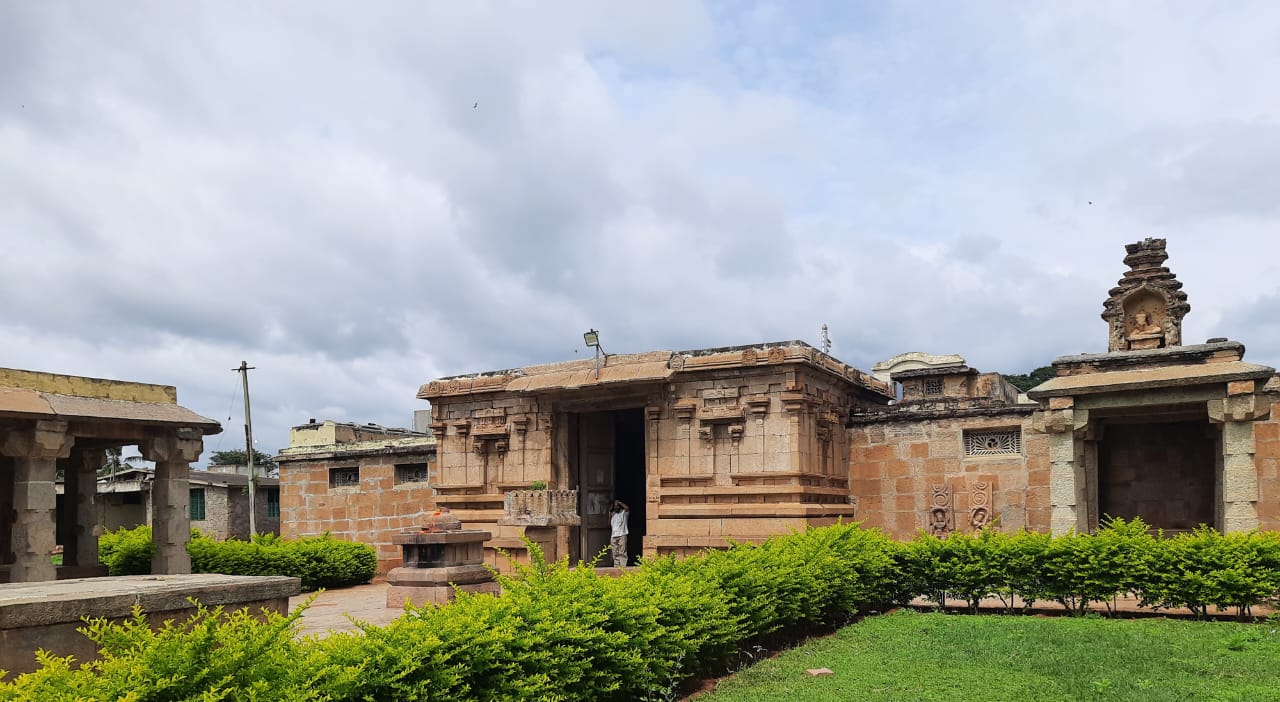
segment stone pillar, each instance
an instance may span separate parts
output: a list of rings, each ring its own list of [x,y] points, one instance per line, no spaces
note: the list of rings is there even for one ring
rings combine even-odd
[[[201,435],[196,429],[179,429],[175,433],[145,441],[139,445],[141,456],[156,463],[155,477],[151,491],[152,529],[156,552],[152,562],[152,574],[185,574],[191,571],[190,559],[186,549],[190,536],[189,501],[189,465],[198,459],[203,447]]]
[[[36,582],[56,579],[56,571],[50,559],[56,543],[56,499],[55,480],[57,459],[68,455],[72,441],[68,435],[66,422],[41,420],[32,426],[8,431],[0,441],[0,453],[13,458],[13,522],[9,533],[14,560],[9,573],[10,582]]]
[[[1033,419],[1034,429],[1049,434],[1050,483],[1049,488],[1051,507],[1050,523],[1051,533],[1055,535],[1065,534],[1072,530],[1083,532],[1088,530],[1087,480],[1084,469],[1084,454],[1083,437],[1088,425],[1088,411],[1074,408],[1072,398],[1050,398],[1048,408],[1037,412]]]
[[[14,556],[11,540],[11,535],[13,512],[13,495],[15,471],[13,458],[0,454],[0,583],[9,582],[8,570]]]
[[[1270,402],[1260,401],[1254,393],[1255,381],[1230,382],[1226,399],[1208,401],[1208,412],[1210,421],[1222,427],[1222,471],[1220,476],[1222,532],[1236,532],[1253,530],[1259,526],[1257,503],[1259,497],[1257,468],[1255,462],[1254,420],[1269,418]]]
[[[64,537],[63,566],[77,566],[82,569],[93,568],[98,565],[98,539],[101,529],[95,502],[97,474],[105,462],[105,451],[100,448],[87,448],[76,446],[71,449],[69,458],[58,461],[64,469],[64,487],[63,510],[59,517],[59,528]]]

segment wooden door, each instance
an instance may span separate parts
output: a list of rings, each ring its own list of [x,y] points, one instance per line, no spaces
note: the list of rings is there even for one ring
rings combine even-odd
[[[609,545],[611,533],[609,510],[613,501],[615,486],[615,442],[613,416],[605,412],[583,413],[579,418],[579,484],[582,544],[582,560],[592,559]],[[608,554],[600,562],[604,565],[610,565]]]

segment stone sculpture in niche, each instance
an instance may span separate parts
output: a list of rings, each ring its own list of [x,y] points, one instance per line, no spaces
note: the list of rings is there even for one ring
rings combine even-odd
[[[969,519],[971,527],[976,530],[981,529],[989,524],[991,519],[991,483],[986,481],[972,483],[970,499]]]
[[[1110,290],[1108,299],[1104,303],[1103,319],[1107,321],[1109,330],[1108,352],[1139,350],[1178,346],[1182,344],[1181,329],[1182,319],[1190,309],[1182,284],[1163,263],[1168,259],[1165,239],[1149,238],[1126,246],[1125,264],[1130,268],[1116,286]],[[1144,313],[1147,321],[1141,321],[1138,317]]]
[[[952,492],[950,486],[946,484],[930,485],[931,492],[928,519],[928,528],[930,534],[941,537],[945,536],[954,530],[952,506]]]

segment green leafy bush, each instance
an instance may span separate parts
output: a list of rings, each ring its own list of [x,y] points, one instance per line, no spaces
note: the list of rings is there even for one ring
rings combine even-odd
[[[336,540],[328,535],[289,540],[270,534],[259,535],[249,542],[234,540],[218,541],[193,530],[187,549],[192,561],[192,572],[240,575],[282,575],[301,578],[303,590],[345,587],[370,581],[375,574],[377,565],[376,551],[366,544]],[[150,526],[106,532],[99,540],[99,561],[107,566],[110,575],[149,574],[155,549]]]
[[[260,536],[249,542],[232,539],[221,541],[202,536],[194,537],[187,546],[192,562],[192,571],[238,575],[283,575],[301,578],[303,590],[345,587],[370,581],[376,572],[377,560],[376,551],[367,544],[337,540],[327,534],[319,537],[308,537],[295,540],[284,540],[272,535]]]
[[[114,531],[107,531],[100,536],[98,542],[99,562],[107,567],[110,576],[149,574],[151,570],[151,562],[156,550],[152,537],[151,526],[142,525],[131,529],[122,527]]]
[[[1137,593],[1152,606],[1186,606],[1203,615],[1209,606],[1234,607],[1242,613],[1280,591],[1280,535],[1259,533],[1222,535],[1207,529],[1171,538],[1151,534],[1143,522],[1115,520],[1094,535],[1005,534],[990,530],[896,543],[877,531],[840,524],[683,558],[648,558],[636,572],[617,578],[598,577],[592,567],[545,562],[535,544],[530,544],[531,563],[499,577],[502,596],[460,594],[450,606],[411,608],[392,624],[313,640],[294,637],[298,614],[264,619],[203,610],[191,621],[150,631],[140,613],[127,623],[94,622],[85,630],[103,651],[103,659],[77,668],[73,660],[42,655],[42,669],[0,685],[0,699],[190,699],[459,700],[668,700],[682,680],[720,668],[736,651],[782,627],[839,624],[850,614],[925,594],[942,603],[949,593],[970,603],[995,594],[1012,607],[1015,598],[1056,600],[1076,614],[1125,592]],[[256,574],[286,570],[313,586],[373,574],[373,549],[324,537],[291,542],[268,536],[245,542],[218,542],[198,535],[191,543],[192,559],[207,568]]]

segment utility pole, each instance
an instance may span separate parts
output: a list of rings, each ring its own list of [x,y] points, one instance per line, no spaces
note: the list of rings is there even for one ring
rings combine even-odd
[[[245,423],[246,456],[248,471],[248,498],[249,528],[250,540],[256,533],[256,506],[255,502],[256,480],[254,458],[248,377],[248,371],[256,368],[248,366],[246,361],[242,361],[239,367],[231,370],[241,373],[242,378],[244,401]]]

